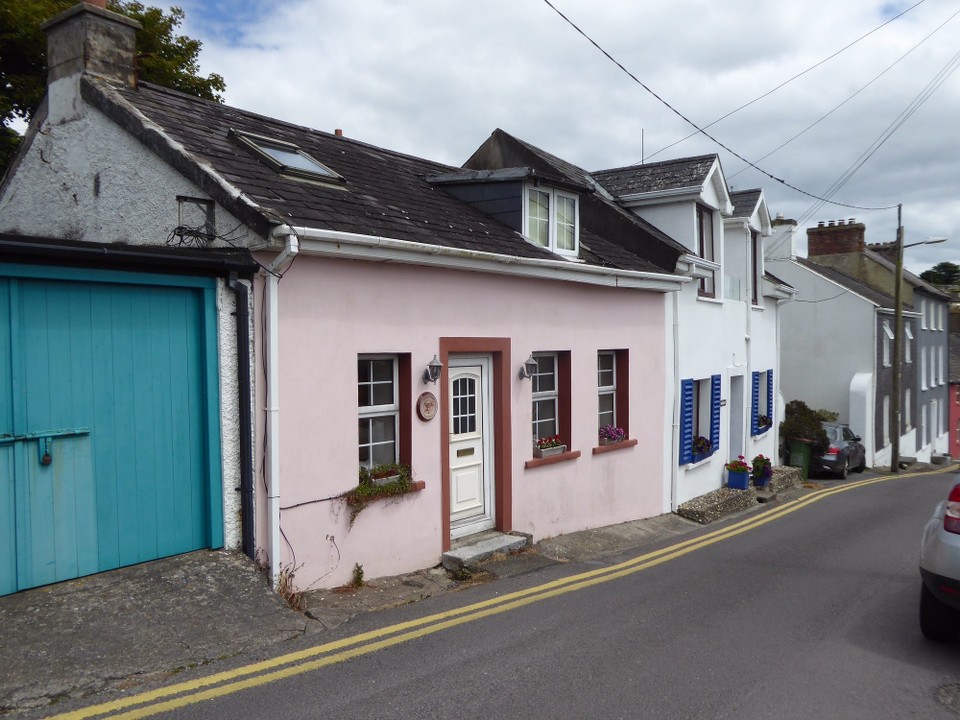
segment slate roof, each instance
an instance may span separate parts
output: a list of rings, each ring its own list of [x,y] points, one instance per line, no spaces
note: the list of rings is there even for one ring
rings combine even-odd
[[[750,189],[730,193],[730,198],[733,205],[733,212],[732,217],[737,218],[741,218],[750,217],[756,210],[762,194],[762,189]]]
[[[594,261],[608,266],[659,272],[674,272],[678,258],[688,252],[685,247],[655,226],[614,202],[590,173],[498,128],[464,164],[464,172],[486,174],[505,173],[509,176],[512,168],[530,173],[564,187],[577,187],[592,190],[580,195],[580,213],[581,241],[587,248],[603,255],[606,262]],[[590,256],[581,253],[584,259],[590,260]],[[602,192],[591,192],[598,188]]]
[[[718,158],[716,154],[705,155],[597,171],[590,174],[610,193],[617,198],[635,194],[700,187],[706,180],[709,172]]]
[[[796,261],[801,265],[820,274],[841,286],[864,297],[879,307],[891,309],[894,307],[894,299],[891,295],[881,292],[866,284],[832,267],[820,264],[805,258],[797,257]],[[910,307],[906,303],[904,307]]]
[[[455,172],[460,169],[201,99],[148,83],[140,83],[138,89],[118,89],[86,76],[82,89],[86,98],[200,184],[215,200],[264,233],[272,225],[280,223],[376,236],[456,248],[531,258],[557,258],[549,251],[529,243],[510,228],[427,183],[426,176]],[[329,185],[284,177],[227,136],[231,129],[281,140],[296,145],[345,178],[345,186]],[[152,122],[185,148],[190,158],[173,157],[151,131]],[[246,203],[215,183],[201,170],[208,165],[253,203]]]

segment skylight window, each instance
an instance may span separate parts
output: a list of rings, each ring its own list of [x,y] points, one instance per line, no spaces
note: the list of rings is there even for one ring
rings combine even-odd
[[[317,160],[294,144],[259,135],[231,130],[230,137],[252,151],[269,166],[284,175],[342,183],[344,178]]]

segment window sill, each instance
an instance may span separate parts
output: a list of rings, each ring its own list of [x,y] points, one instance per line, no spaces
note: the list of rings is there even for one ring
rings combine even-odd
[[[685,464],[686,469],[689,469],[701,466],[702,465],[707,464],[710,459],[715,453],[717,451],[712,451],[708,454],[698,456],[694,456],[694,459],[690,462]]]
[[[761,429],[757,429],[759,430],[754,434],[752,436],[756,438],[761,436],[765,434],[770,430],[772,426],[768,426]]]
[[[524,469],[528,469],[573,460],[581,456],[581,451],[577,450],[572,450],[548,457],[540,458],[535,458],[525,461]]]
[[[723,305],[724,301],[714,296],[698,295],[696,299],[698,302],[702,302],[710,304]]]
[[[638,439],[627,439],[620,442],[594,447],[592,450],[592,454],[597,455],[606,453],[635,446],[638,444]]]

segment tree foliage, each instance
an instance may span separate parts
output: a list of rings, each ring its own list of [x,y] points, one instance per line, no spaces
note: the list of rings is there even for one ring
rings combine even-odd
[[[927,282],[937,285],[955,286],[960,285],[960,266],[947,260],[939,263],[932,268],[921,273],[920,277]]]
[[[42,23],[75,4],[77,0],[0,0],[0,120],[6,126],[15,119],[28,122],[42,99],[46,88],[46,35],[39,29]],[[109,0],[108,9],[137,20],[142,26],[136,37],[138,53],[138,78],[210,100],[221,101],[226,82],[219,74],[211,73],[206,78],[199,74],[198,57],[203,44],[199,41],[177,33],[185,15],[181,8],[174,6],[168,12],[131,0]],[[0,170],[5,168],[16,149],[19,137],[5,126],[0,134]]]

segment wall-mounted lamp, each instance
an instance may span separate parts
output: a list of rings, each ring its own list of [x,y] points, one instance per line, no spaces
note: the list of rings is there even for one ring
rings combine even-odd
[[[431,382],[436,383],[440,377],[443,366],[436,354],[424,370],[422,377],[424,384]]]
[[[524,379],[531,378],[538,368],[538,364],[532,353],[531,354],[528,359],[520,367],[518,375],[520,379]]]

